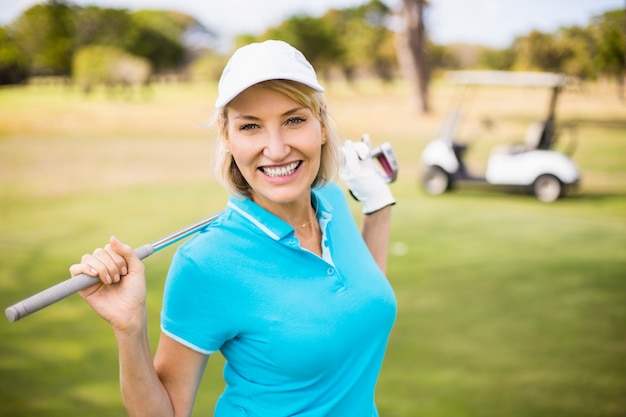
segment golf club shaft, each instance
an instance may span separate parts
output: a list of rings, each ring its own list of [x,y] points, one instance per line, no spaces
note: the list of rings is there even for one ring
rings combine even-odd
[[[14,322],[24,317],[42,309],[75,293],[99,282],[99,278],[85,274],[81,274],[70,278],[19,302],[7,308],[5,311],[6,316],[9,322]],[[150,244],[144,245],[135,249],[134,252],[140,259],[144,259],[151,255],[155,252],[199,231],[218,217],[222,212],[218,212],[198,222],[177,231]]]

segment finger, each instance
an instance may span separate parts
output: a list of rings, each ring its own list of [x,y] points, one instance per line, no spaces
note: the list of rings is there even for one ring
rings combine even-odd
[[[353,142],[349,140],[346,140],[342,148],[345,158],[347,164],[352,164],[353,162],[354,161],[358,159],[358,154],[356,150]]]
[[[361,142],[364,143],[367,147],[368,149],[371,148],[371,139],[369,134],[365,133],[362,135]]]
[[[123,258],[125,262],[128,269],[123,275],[130,272],[131,270],[134,271],[143,272],[144,266],[140,259],[135,253],[132,247],[119,241],[114,235],[110,239],[110,245],[114,252]]]
[[[115,265],[116,272],[112,275],[113,279],[113,282],[119,282],[120,278],[128,273],[127,263],[125,258],[116,251],[110,243],[105,246],[104,249],[110,258],[110,259]],[[111,265],[107,263],[107,267],[112,271],[113,271],[110,267]]]
[[[352,141],[346,140],[342,148],[344,159],[343,164],[341,168],[344,176],[345,175],[351,176],[354,173],[355,169],[358,169],[359,157],[357,152]]]
[[[106,248],[98,249],[94,252],[94,256],[102,263],[110,276],[111,282],[115,283],[120,281],[121,269],[118,265],[113,257],[116,256],[111,249],[109,245],[104,247]]]
[[[345,152],[350,150],[352,148],[353,142],[350,140],[345,140],[343,146],[342,145],[342,150]]]
[[[360,160],[364,160],[369,159],[370,153],[370,148],[368,144],[364,141],[358,141],[360,142],[355,142],[354,145],[355,149],[358,154]]]
[[[75,264],[70,266],[69,270],[72,277],[82,274],[84,274],[96,277],[98,273],[94,268],[87,264],[81,263],[79,264]]]
[[[100,248],[95,250],[93,255],[91,254],[87,254],[83,255],[81,259],[81,263],[77,266],[71,268],[79,273],[85,273],[91,276],[98,277],[100,281],[106,284],[112,283],[112,276],[104,263],[100,259],[98,256],[104,251]]]
[[[75,264],[70,266],[70,273],[72,277],[79,276],[77,275],[85,274],[90,276],[99,278],[98,273],[94,268],[87,264],[82,263],[80,264]],[[86,294],[90,294],[94,292],[99,287],[104,284],[101,278],[97,283],[83,290],[77,291],[82,298]]]

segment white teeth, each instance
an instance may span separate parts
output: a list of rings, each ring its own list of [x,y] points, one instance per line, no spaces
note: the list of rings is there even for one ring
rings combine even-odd
[[[299,165],[298,160],[286,166],[277,168],[266,167],[262,167],[263,172],[267,175],[271,177],[277,177],[286,176],[292,174],[296,170]]]

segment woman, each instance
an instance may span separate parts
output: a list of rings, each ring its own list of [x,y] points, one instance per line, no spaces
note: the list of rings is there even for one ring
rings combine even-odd
[[[368,157],[368,144],[347,142],[342,149],[329,120],[315,71],[300,52],[281,41],[269,41],[242,47],[231,58],[220,79],[216,104],[218,129],[217,172],[231,195],[225,213],[177,250],[168,273],[161,317],[162,333],[154,360],[148,343],[144,267],[130,247],[114,239],[69,269],[73,275],[85,273],[100,277],[101,282],[80,294],[112,326],[119,347],[120,377],[124,403],[130,416],[189,416],[208,357],[219,349],[226,360],[224,375],[226,387],[216,406],[214,416],[314,416],[369,417],[377,415],[373,393],[396,310],[394,295],[384,275],[393,197]],[[330,181],[344,158],[341,176],[354,196],[363,203],[362,235],[358,232],[342,190]]]

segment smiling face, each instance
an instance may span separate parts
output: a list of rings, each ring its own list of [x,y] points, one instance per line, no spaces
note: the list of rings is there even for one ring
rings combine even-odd
[[[228,119],[226,128],[225,143],[242,175],[250,187],[250,194],[253,201],[271,211],[276,204],[297,204],[301,202],[309,202],[311,186],[319,172],[324,132],[321,122],[311,110],[281,93],[258,85],[246,89],[228,104]]]

